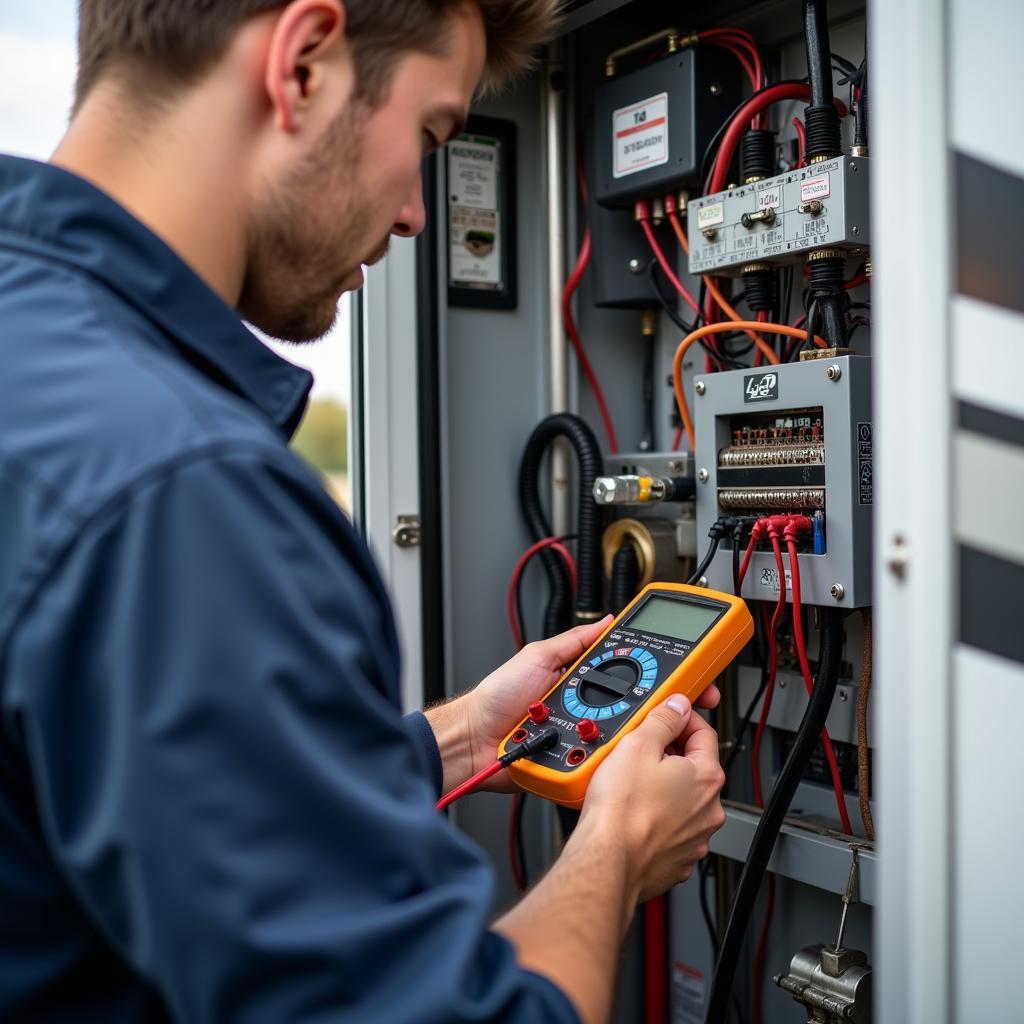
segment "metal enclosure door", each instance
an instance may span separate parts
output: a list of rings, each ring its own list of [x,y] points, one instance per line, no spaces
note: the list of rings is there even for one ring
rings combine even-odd
[[[417,390],[416,247],[413,239],[393,238],[387,259],[366,270],[366,283],[359,297],[353,332],[353,419],[359,425],[355,443],[361,456],[358,473],[354,475],[353,503],[359,521],[388,586],[396,616],[403,661],[402,698],[405,711],[423,706],[421,566],[419,546],[410,520],[420,516],[418,394]]]
[[[1017,0],[902,0],[870,3],[873,195],[877,520],[875,553],[880,820],[880,888],[876,924],[877,1020],[902,1024],[1021,1020],[1017,932],[1023,904],[1018,866],[1024,831],[1016,782],[1020,723],[1024,717],[1024,635],[1020,610],[1024,568],[1019,511],[1024,492],[1024,400],[1018,381],[1024,368],[1024,261],[1019,246],[1024,224],[1024,146],[1014,85],[1019,75],[1024,9]]]

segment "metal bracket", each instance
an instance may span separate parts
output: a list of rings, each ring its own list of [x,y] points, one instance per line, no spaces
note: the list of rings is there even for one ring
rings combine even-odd
[[[396,545],[401,548],[411,548],[419,545],[421,540],[421,521],[419,515],[399,515],[396,519],[396,523],[392,530],[392,536]]]

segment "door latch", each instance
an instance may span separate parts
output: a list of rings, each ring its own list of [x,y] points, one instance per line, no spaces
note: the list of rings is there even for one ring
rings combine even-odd
[[[402,548],[411,548],[419,545],[421,538],[421,522],[418,515],[398,515],[391,534],[396,545]]]

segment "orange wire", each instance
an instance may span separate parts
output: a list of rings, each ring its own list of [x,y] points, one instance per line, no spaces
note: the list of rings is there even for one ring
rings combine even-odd
[[[690,347],[701,339],[715,333],[731,332],[740,329],[746,331],[758,328],[767,329],[772,333],[784,335],[806,341],[809,332],[783,324],[766,324],[755,321],[737,320],[705,325],[683,338],[676,350],[673,366],[673,385],[679,411],[691,448],[695,448],[694,430],[682,386],[682,364],[684,355]],[[772,351],[772,363],[779,363],[777,355]],[[816,342],[821,343],[821,339],[815,338]]]
[[[703,280],[711,296],[726,315],[734,322],[739,322],[744,319],[726,299],[711,277],[704,275]],[[768,362],[774,365],[780,362],[779,357],[761,335],[748,330],[744,331],[755,343]],[[677,213],[669,211],[667,216],[675,232],[680,245],[684,252],[689,255],[689,246],[687,236]],[[820,347],[825,348],[829,347],[828,343],[816,335],[813,342]],[[761,324],[762,329],[767,325]]]

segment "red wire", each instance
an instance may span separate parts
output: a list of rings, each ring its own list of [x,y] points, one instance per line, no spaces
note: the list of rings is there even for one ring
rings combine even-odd
[[[798,143],[798,160],[795,167],[801,167],[805,166],[806,137],[806,131],[803,123],[799,118],[793,117],[792,124],[796,132]]]
[[[507,611],[517,650],[523,647],[523,637],[517,618],[515,597],[520,577],[530,559],[539,551],[549,547],[560,555],[566,563],[570,573],[573,590],[577,590],[577,575],[575,563],[569,551],[558,538],[548,537],[535,543],[519,558],[513,571],[507,595]]]
[[[780,587],[779,596],[768,632],[769,654],[769,663],[766,691],[752,749],[752,771],[756,805],[763,808],[763,796],[760,769],[760,750],[766,728],[768,716],[774,692],[778,661],[777,633],[782,614],[785,608],[787,588],[780,544],[776,531],[771,531],[769,535],[775,557]]]
[[[723,137],[706,192],[712,194],[721,191],[724,187],[729,168],[737,146],[750,121],[762,111],[777,102],[785,100],[810,100],[810,89],[806,83],[780,83],[766,89],[753,97],[744,104],[728,127]],[[834,103],[842,116],[846,116],[846,106],[837,98]]]
[[[436,810],[442,810],[461,797],[475,789],[483,782],[500,771],[503,766],[499,760],[495,760],[469,779],[442,797],[436,804]]]
[[[803,678],[808,695],[813,693],[814,684],[807,655],[805,638],[803,632],[801,609],[801,591],[799,561],[795,541],[792,537],[787,536],[786,541],[792,572],[794,637]],[[831,777],[842,827],[846,833],[852,835],[853,831],[847,810],[843,788],[833,747],[827,729],[823,728],[821,738]]]
[[[678,451],[680,446],[684,430],[683,426],[679,426],[676,431],[673,441],[672,448],[673,451]]]
[[[677,276],[668,261],[649,223],[649,215],[646,210],[646,204],[638,203],[638,221],[647,239],[649,245],[663,272],[677,292],[697,315],[702,315],[699,305]],[[643,205],[643,213],[639,209]]]
[[[588,382],[594,395],[607,436],[610,454],[615,454],[618,450],[618,443],[611,417],[603,392],[584,348],[576,326],[571,307],[571,300],[581,281],[589,264],[591,255],[591,239],[589,226],[586,230],[577,261],[562,293],[561,308],[564,327],[582,371]]]
[[[668,920],[666,895],[649,900],[644,906],[645,978],[645,1016],[647,1024],[665,1024],[668,1018],[667,1007],[667,938]]]
[[[740,47],[724,38],[706,41],[709,43],[719,47],[731,53],[736,59],[747,76],[753,90],[756,92],[758,88],[756,73],[753,65]]]

